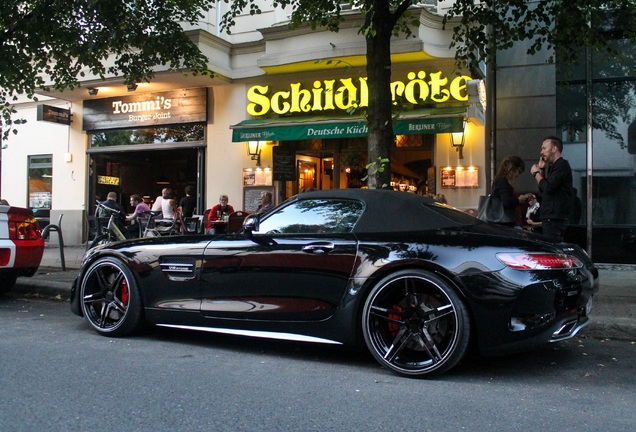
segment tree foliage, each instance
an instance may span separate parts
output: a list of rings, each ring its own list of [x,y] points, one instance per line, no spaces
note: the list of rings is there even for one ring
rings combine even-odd
[[[459,23],[453,23],[453,36],[451,46],[456,48],[456,62],[476,66],[480,62],[489,61],[496,65],[495,50],[504,50],[512,47],[514,43],[528,41],[527,55],[533,55],[544,49],[552,53],[559,50],[559,62],[566,63],[578,62],[580,55],[580,47],[587,47],[597,53],[602,53],[615,58],[619,58],[623,53],[613,48],[608,41],[617,36],[607,31],[608,14],[619,17],[619,24],[623,29],[623,37],[632,38],[636,29],[636,2],[632,0],[543,0],[536,1],[519,0],[455,0],[444,18],[444,24],[448,25],[451,19],[455,17],[459,19]],[[553,61],[554,57],[549,55],[548,61]]]
[[[200,10],[208,10],[216,0],[3,0],[0,4],[0,73],[0,104],[4,137],[24,120],[12,119],[15,110],[12,105],[17,99],[17,95],[25,95],[36,101],[35,92],[52,88],[57,90],[72,89],[80,85],[79,80],[88,75],[94,75],[103,78],[107,76],[123,76],[126,83],[149,81],[154,75],[154,67],[161,66],[176,70],[188,70],[194,74],[208,74],[207,59],[185,35],[180,23],[196,24],[203,16]]]
[[[548,61],[557,60],[560,88],[560,93],[568,92],[562,99],[563,110],[558,113],[557,125],[575,134],[584,134],[587,123],[587,109],[586,96],[590,89],[586,89],[583,63],[587,56],[594,59],[596,77],[601,81],[619,79],[611,85],[597,85],[592,102],[593,128],[604,131],[607,138],[625,148],[624,135],[617,130],[617,124],[632,121],[630,114],[634,108],[635,80],[623,78],[636,76],[636,61],[633,48],[636,29],[636,0],[548,0],[538,1],[516,0],[486,0],[478,2],[471,0],[456,0],[444,19],[446,25],[451,17],[460,17],[460,25],[455,24],[451,47],[456,47],[456,61],[474,67],[481,62],[487,62],[495,69],[497,65],[496,52],[510,48],[517,42],[528,42],[527,55],[533,55],[544,49],[548,52]]]

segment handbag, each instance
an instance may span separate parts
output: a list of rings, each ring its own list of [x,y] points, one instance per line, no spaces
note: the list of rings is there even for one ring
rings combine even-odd
[[[478,211],[478,218],[483,221],[488,223],[505,224],[510,224],[514,222],[514,218],[505,211],[502,200],[492,194],[485,196],[480,196]]]

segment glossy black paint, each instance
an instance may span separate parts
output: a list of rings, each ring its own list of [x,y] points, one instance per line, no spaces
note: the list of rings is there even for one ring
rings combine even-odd
[[[321,232],[294,234],[259,232],[218,236],[190,236],[142,239],[114,244],[88,253],[73,289],[72,311],[81,316],[79,285],[90,264],[103,256],[119,256],[133,271],[140,290],[146,320],[154,324],[278,333],[281,338],[317,338],[321,341],[354,346],[360,345],[361,311],[368,293],[381,278],[403,269],[424,270],[441,278],[466,302],[473,327],[473,337],[482,353],[495,354],[522,350],[558,339],[553,334],[566,323],[575,322],[580,326],[586,323],[585,304],[598,289],[598,271],[580,248],[567,244],[556,244],[530,233],[485,224],[476,219],[413,194],[382,191],[336,190],[301,194],[284,203],[262,219],[261,223],[291,204],[313,200],[358,200],[364,204],[364,211],[350,233]],[[506,267],[495,255],[502,252],[520,252],[575,255],[585,264],[577,269],[519,271]]]

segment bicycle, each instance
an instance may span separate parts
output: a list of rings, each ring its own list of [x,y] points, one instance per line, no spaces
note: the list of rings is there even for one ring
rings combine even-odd
[[[177,214],[175,219],[169,219],[157,218],[161,213],[154,212],[145,212],[145,217],[141,219],[141,237],[158,237],[180,235],[185,233],[185,225],[182,217],[180,213]]]
[[[120,218],[126,215],[122,212],[108,207],[97,200],[97,206],[101,208],[109,214],[110,214],[108,222],[106,226],[98,227],[98,233],[95,238],[90,244],[89,249],[90,249],[99,245],[120,241],[127,240],[126,236],[117,225],[117,218]],[[101,228],[101,234],[99,231]]]

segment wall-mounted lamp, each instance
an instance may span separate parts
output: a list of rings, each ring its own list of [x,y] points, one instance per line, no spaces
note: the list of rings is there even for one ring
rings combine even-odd
[[[87,90],[89,95],[92,96],[96,96],[98,94],[99,90],[98,88],[90,87],[88,87]]]
[[[138,85],[137,84],[133,82],[134,83],[129,83],[126,85],[127,87],[128,92],[133,92],[137,89]]]
[[[465,132],[466,122],[464,119],[461,132],[453,132],[449,135],[451,135],[451,144],[456,150],[459,154],[459,159],[463,159],[463,149],[465,141]]]
[[[262,147],[263,142],[259,141],[249,141],[248,144],[248,153],[251,157],[251,160],[256,160],[256,166],[260,166],[260,158]]]

